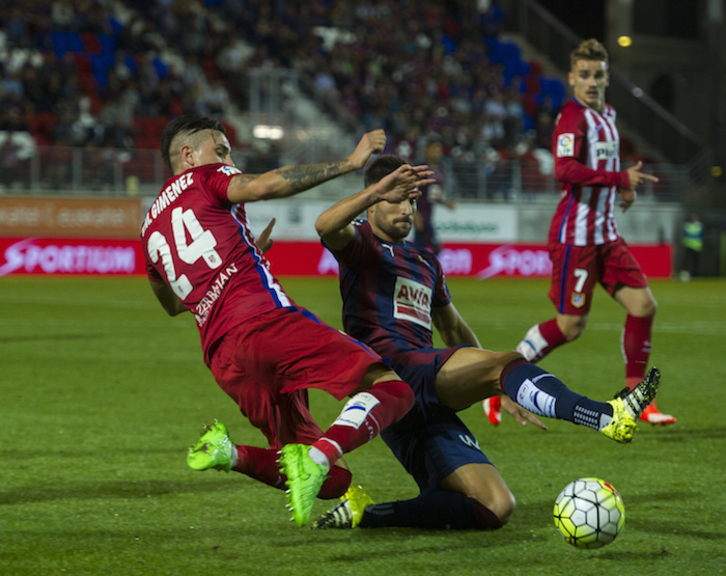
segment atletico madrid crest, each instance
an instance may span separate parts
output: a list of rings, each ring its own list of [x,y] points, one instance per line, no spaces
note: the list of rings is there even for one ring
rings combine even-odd
[[[577,293],[573,293],[572,296],[571,301],[573,306],[577,308],[580,308],[585,304],[586,296],[585,294]]]

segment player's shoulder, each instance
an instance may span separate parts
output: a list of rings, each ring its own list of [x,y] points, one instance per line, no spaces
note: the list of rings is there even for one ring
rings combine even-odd
[[[615,108],[611,105],[609,104],[605,104],[603,114],[608,117],[615,119],[617,115]]]
[[[369,238],[373,238],[373,233],[370,224],[367,220],[363,219],[354,219],[352,223],[356,231],[356,236],[360,237]]]
[[[579,103],[573,98],[564,105],[557,118],[557,124],[558,128],[564,126],[573,126],[585,121],[585,112],[586,108]]]
[[[224,164],[214,164],[206,166],[210,168],[210,172],[221,174],[225,176],[230,177],[243,173],[241,170],[235,167]]]
[[[227,189],[232,178],[244,173],[236,167],[221,163],[212,163],[193,168],[186,172],[193,174],[193,178],[197,181],[203,194],[214,199],[215,203],[220,202],[224,204],[228,203]]]
[[[221,163],[215,163],[211,164],[207,164],[192,168],[186,172],[192,173],[206,179],[217,176],[229,178],[242,173],[244,173],[236,167]]]
[[[363,252],[367,251],[375,243],[375,238],[371,230],[370,224],[366,220],[360,219],[356,219],[351,222],[353,230],[353,236],[349,239],[345,245],[337,249],[332,248],[326,243],[325,239],[322,240],[323,244],[336,255],[345,255],[345,259],[356,258]]]

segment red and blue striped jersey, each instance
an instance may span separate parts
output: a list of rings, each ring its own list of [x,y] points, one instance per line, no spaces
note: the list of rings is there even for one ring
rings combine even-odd
[[[222,164],[212,164],[190,169],[169,179],[149,210],[142,226],[142,242],[147,261],[147,273],[150,279],[167,283],[184,304],[195,316],[205,356],[205,362],[209,362],[209,348],[231,329],[250,318],[277,308],[295,306],[270,271],[269,263],[258,248],[251,232],[243,204],[231,204],[226,196],[230,178],[241,173],[238,169]]]
[[[343,249],[338,251],[331,250],[340,264],[339,272],[340,286],[343,303],[343,325],[347,333],[368,345],[384,358],[390,358],[401,352],[433,347],[433,335],[432,314],[433,308],[449,304],[451,299],[442,268],[433,252],[409,242],[401,243],[389,242],[375,236],[369,223],[362,221],[355,221],[356,233],[354,240]]]

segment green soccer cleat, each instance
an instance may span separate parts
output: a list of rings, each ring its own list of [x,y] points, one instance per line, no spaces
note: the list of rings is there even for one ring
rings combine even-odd
[[[192,469],[200,471],[206,470],[211,468],[227,472],[231,471],[232,453],[233,446],[229,438],[227,429],[225,425],[215,419],[211,426],[204,426],[200,439],[188,449],[187,462]]]
[[[325,467],[314,462],[308,455],[311,446],[300,444],[287,444],[281,449],[279,463],[281,472],[286,476],[288,489],[286,493],[293,518],[298,525],[303,527],[309,522],[314,501],[318,494],[327,476]]]
[[[602,428],[601,432],[605,435],[620,443],[627,443],[632,441],[633,434],[637,429],[637,423],[640,415],[655,398],[658,390],[661,374],[657,368],[653,367],[646,375],[644,379],[632,390],[624,389],[615,395],[614,400],[608,402],[613,408],[613,415],[611,423]]]
[[[345,529],[354,528],[359,525],[367,506],[374,504],[373,500],[368,494],[362,486],[351,486],[341,499],[341,502],[315,521],[311,527],[312,530],[321,529]]]

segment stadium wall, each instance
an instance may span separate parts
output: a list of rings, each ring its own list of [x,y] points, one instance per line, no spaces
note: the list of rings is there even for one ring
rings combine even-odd
[[[139,238],[139,227],[151,199],[122,199],[31,197],[0,197],[0,276],[11,274],[144,274],[144,256]],[[447,275],[484,279],[497,276],[548,277],[552,271],[544,240],[555,203],[525,204],[494,204],[460,202],[455,210],[437,208],[434,221],[444,245],[439,257]],[[253,232],[259,233],[273,217],[277,220],[274,231],[275,246],[268,256],[275,275],[337,275],[337,261],[319,244],[314,227],[315,220],[332,202],[321,200],[264,202],[248,205],[248,216]],[[623,218],[633,252],[649,277],[663,278],[672,276],[674,224],[681,215],[677,207],[651,206],[631,221]]]
[[[110,198],[85,198],[26,196],[0,196],[0,276],[13,274],[144,274],[143,258],[139,236],[140,223],[145,212],[145,202],[140,199]]]

